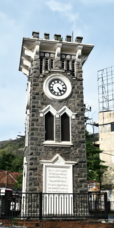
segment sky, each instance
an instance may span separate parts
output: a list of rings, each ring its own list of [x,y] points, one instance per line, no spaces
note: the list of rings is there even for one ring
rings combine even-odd
[[[64,41],[66,35],[70,35],[74,32],[74,38],[77,36],[83,36],[83,43],[93,44],[95,46],[90,55],[83,68],[84,88],[84,103],[88,106],[92,106],[92,111],[85,114],[94,120],[92,121],[98,121],[98,92],[97,71],[114,65],[114,0],[60,0],[18,0],[20,1],[12,0],[0,0],[0,141],[4,140],[15,139],[19,134],[24,135],[25,129],[25,116],[26,94],[27,78],[23,73],[19,71],[19,64],[22,41],[23,37],[32,37],[32,31],[40,31],[40,38],[43,38],[44,32],[50,33],[50,38],[53,39],[53,34],[61,34]],[[92,127],[90,127],[88,131],[92,132]]]

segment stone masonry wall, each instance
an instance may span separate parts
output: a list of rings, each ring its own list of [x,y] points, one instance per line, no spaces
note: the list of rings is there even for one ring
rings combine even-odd
[[[33,62],[32,61],[32,66],[30,78],[31,82],[30,97],[30,112],[29,135],[29,143],[27,152],[26,157],[27,155],[27,192],[38,192],[43,191],[43,166],[40,162],[40,160],[49,160],[53,158],[57,153],[61,156],[67,161],[76,161],[77,163],[73,168],[73,192],[78,193],[87,192],[87,168],[86,161],[85,138],[84,117],[83,96],[83,86],[82,73],[82,69],[80,64],[76,64],[75,69],[76,67],[76,76],[74,79],[73,76],[66,73],[61,73],[69,79],[72,85],[72,92],[69,98],[65,100],[61,101],[55,101],[51,100],[44,94],[43,89],[43,83],[45,79],[53,73],[54,75],[55,72],[48,73],[42,77],[40,76],[39,67],[40,61],[36,56]],[[45,140],[44,128],[45,130],[44,121],[44,117],[40,117],[39,111],[45,108],[49,104],[58,111],[64,106],[66,106],[73,112],[77,113],[76,119],[71,119],[71,132],[73,146],[69,147],[60,147],[44,146],[43,143]],[[57,118],[55,121],[56,130],[56,140],[60,142],[60,119]]]

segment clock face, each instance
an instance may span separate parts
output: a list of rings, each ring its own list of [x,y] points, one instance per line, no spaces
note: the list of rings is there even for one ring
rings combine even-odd
[[[67,90],[66,84],[60,79],[54,79],[50,81],[49,86],[49,90],[53,95],[57,96],[61,96],[65,94]]]
[[[50,75],[46,78],[43,84],[43,90],[46,96],[50,99],[57,101],[63,100],[67,98],[68,98],[71,93],[72,89],[71,83],[67,77],[58,73]]]

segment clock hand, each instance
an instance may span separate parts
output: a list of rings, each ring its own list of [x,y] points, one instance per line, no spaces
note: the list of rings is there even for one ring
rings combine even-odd
[[[62,90],[58,87],[57,87],[59,91],[60,93],[61,91]]]

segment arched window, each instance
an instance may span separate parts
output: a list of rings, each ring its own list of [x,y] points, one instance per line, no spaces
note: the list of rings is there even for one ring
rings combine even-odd
[[[54,118],[52,114],[50,113],[52,112],[48,112],[45,116],[45,140],[54,140]]]
[[[69,117],[65,112],[61,117],[61,141],[70,141],[70,122]]]

